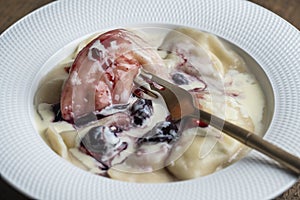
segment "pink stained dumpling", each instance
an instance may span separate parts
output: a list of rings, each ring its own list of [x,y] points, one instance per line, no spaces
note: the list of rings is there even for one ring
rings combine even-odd
[[[85,114],[95,111],[99,111],[108,106],[114,104],[122,104],[127,103],[132,91],[133,81],[137,75],[141,67],[152,73],[166,76],[163,69],[164,63],[153,47],[152,47],[141,38],[132,32],[121,29],[116,29],[102,34],[92,41],[79,52],[70,70],[70,74],[63,87],[61,97],[61,110],[63,119],[71,122],[75,119]]]

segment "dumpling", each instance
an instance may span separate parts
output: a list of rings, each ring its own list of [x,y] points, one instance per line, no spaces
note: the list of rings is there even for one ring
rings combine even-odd
[[[171,182],[175,180],[173,176],[166,170],[165,169],[161,169],[156,171],[145,173],[132,173],[120,171],[113,168],[111,168],[108,170],[108,174],[112,179],[130,182],[134,182],[151,183],[156,183]]]
[[[171,163],[167,168],[176,178],[184,180],[186,179],[190,179],[210,174],[225,166],[230,162],[232,162],[240,151],[244,146],[244,145],[227,135],[219,131],[214,128],[209,126],[210,127],[205,128],[189,129],[185,132],[197,132],[195,137],[192,143],[182,155],[181,157]],[[228,110],[225,115],[227,120],[250,131],[254,130],[253,124],[250,118],[242,115],[240,109],[231,107],[226,109]]]

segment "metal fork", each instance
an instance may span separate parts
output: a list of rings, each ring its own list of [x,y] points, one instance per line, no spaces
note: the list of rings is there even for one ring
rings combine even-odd
[[[165,102],[170,113],[170,117],[172,121],[177,122],[185,117],[189,117],[198,119],[221,131],[230,136],[249,147],[258,151],[268,156],[276,161],[285,167],[298,175],[300,174],[300,159],[275,145],[265,140],[259,136],[249,131],[203,110],[201,110],[195,107],[194,100],[191,94],[187,91],[157,76],[143,70],[139,73],[143,80],[147,82],[149,85],[151,90],[150,90],[146,87],[142,86],[143,90],[151,94],[151,91],[152,90],[158,92],[163,98]]]

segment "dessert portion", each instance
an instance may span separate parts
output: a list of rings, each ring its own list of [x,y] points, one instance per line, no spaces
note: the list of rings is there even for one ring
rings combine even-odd
[[[162,31],[152,34],[142,30],[133,30],[117,29],[100,34],[94,38],[83,41],[72,55],[50,72],[41,83],[35,97],[36,113],[36,127],[47,144],[59,155],[80,168],[98,175],[124,181],[141,182],[167,182],[191,179],[207,175],[219,170],[240,158],[246,148],[238,142],[212,127],[196,119],[188,119],[176,123],[170,120],[168,110],[162,97],[157,93],[148,93],[142,88],[148,85],[139,74],[141,69],[148,71],[167,80],[189,91],[194,97],[196,106],[258,134],[262,134],[262,120],[264,105],[264,98],[261,88],[253,75],[248,72],[247,67],[243,60],[217,37],[210,34],[187,28],[181,28],[174,30]]]

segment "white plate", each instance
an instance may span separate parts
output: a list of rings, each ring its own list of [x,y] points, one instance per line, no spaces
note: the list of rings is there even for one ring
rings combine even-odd
[[[256,152],[251,152],[248,156],[232,166],[211,175],[198,179],[167,184],[141,184],[121,182],[100,177],[83,171],[57,156],[43,141],[35,130],[31,120],[30,107],[32,96],[28,94],[34,86],[32,82],[43,65],[50,57],[67,44],[83,36],[97,31],[114,27],[138,24],[164,23],[181,25],[193,27],[216,34],[239,46],[251,55],[263,68],[269,78],[274,90],[275,100],[275,107],[274,118],[264,138],[300,157],[300,139],[299,135],[300,111],[300,91],[299,87],[300,77],[300,35],[298,30],[279,17],[270,12],[247,1],[227,0],[191,0],[187,1],[175,0],[162,1],[156,0],[151,1],[147,0],[120,1],[116,0],[105,1],[92,0],[66,0],[55,2],[36,11],[23,19],[10,28],[1,35],[0,64],[1,69],[0,100],[1,113],[0,128],[1,132],[0,143],[1,148],[0,161],[1,175],[16,187],[30,196],[40,199],[217,199],[268,199],[278,195],[290,187],[298,178],[275,166],[273,161]]]

